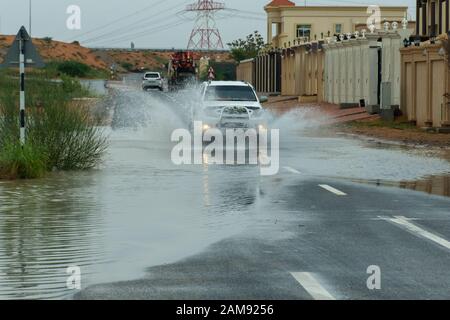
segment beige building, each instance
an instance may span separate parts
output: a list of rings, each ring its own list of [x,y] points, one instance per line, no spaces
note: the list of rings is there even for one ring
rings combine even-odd
[[[318,40],[336,34],[347,33],[356,31],[356,25],[367,24],[368,19],[371,15],[368,11],[368,6],[296,6],[295,3],[288,0],[274,0],[265,7],[268,16],[267,25],[268,43],[271,43],[273,48],[281,48],[293,46],[295,40],[302,39],[309,41]],[[407,14],[407,6],[384,6],[380,8],[381,12],[381,25],[385,20],[390,22],[397,21],[399,24]]]
[[[443,33],[447,33],[450,29],[449,19],[450,11],[450,7],[449,0],[416,0],[416,13],[417,19],[416,34],[427,37],[431,37],[436,36]]]
[[[443,132],[449,132],[450,124],[450,105],[449,101],[450,83],[450,73],[448,55],[446,51],[440,43],[430,44],[425,43],[420,46],[412,46],[400,49],[401,55],[401,75],[402,79],[401,104],[401,109],[410,121],[414,122],[421,127],[432,127],[439,128]]]

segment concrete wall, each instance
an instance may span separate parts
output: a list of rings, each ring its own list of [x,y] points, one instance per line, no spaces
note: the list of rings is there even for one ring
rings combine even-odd
[[[245,60],[240,62],[238,66],[236,68],[236,80],[240,81],[244,81],[254,85],[254,59],[248,59],[250,60]]]
[[[449,81],[449,70],[448,57],[440,44],[431,45],[429,44],[416,47],[401,48],[401,109],[410,121],[416,122],[419,127],[443,127],[450,126],[450,119],[449,100],[446,95],[450,92]]]
[[[282,58],[281,79],[282,77],[281,91],[282,95],[295,96],[299,96],[300,100],[315,101],[322,102],[324,97],[323,95],[324,81],[323,77],[324,63],[325,56],[320,44],[317,41],[312,43],[305,43],[286,49],[282,51]]]
[[[407,29],[396,30],[390,29],[368,34],[353,36],[353,38],[340,41],[333,40],[329,41],[323,46],[325,51],[324,92],[324,101],[339,104],[359,104],[362,99],[371,111],[379,107],[387,109],[400,105],[401,74],[400,69],[400,49],[403,45],[403,40],[410,37],[411,31]],[[378,74],[381,67],[381,76]]]
[[[324,100],[330,103],[339,104],[346,103],[359,104],[361,99],[364,99],[366,105],[371,106],[378,105],[378,51],[380,47],[378,43],[378,34],[374,34],[356,39],[345,40],[337,42],[332,41],[324,45],[325,55],[325,63],[324,80],[325,84],[324,93]]]

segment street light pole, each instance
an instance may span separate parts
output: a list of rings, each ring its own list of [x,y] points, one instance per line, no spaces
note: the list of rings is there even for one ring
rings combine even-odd
[[[32,35],[32,0],[29,0],[29,34],[31,38]]]

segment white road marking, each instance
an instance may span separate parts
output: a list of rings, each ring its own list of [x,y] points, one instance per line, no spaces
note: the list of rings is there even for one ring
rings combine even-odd
[[[450,250],[450,242],[445,239],[434,234],[421,228],[407,220],[412,220],[402,216],[395,216],[394,218],[380,217],[382,219],[395,224],[420,237],[425,238],[434,242]]]
[[[375,218],[370,218],[370,220],[375,221],[389,221],[389,219],[393,219],[389,216],[379,216]],[[418,218],[407,218],[408,221],[421,221],[424,219]]]
[[[308,292],[314,300],[335,300],[335,298],[325,289],[321,286],[319,282],[315,279],[311,273],[305,272],[292,272],[291,274],[302,287]]]
[[[320,187],[339,196],[346,196],[347,194],[339,190],[328,185],[319,185],[319,187]]]
[[[297,170],[293,168],[286,166],[288,167],[284,167],[284,169],[292,173],[296,174],[300,174],[302,173]]]

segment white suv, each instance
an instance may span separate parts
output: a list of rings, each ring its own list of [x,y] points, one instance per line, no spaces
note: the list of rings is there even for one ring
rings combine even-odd
[[[143,78],[142,86],[143,90],[154,89],[158,89],[163,92],[163,79],[160,73],[158,72],[146,72]]]
[[[204,126],[204,130],[211,128],[225,129],[246,128],[253,128],[258,129],[265,128],[265,120],[263,115],[264,111],[261,104],[267,101],[267,97],[263,97],[259,98],[254,89],[251,85],[245,82],[235,81],[213,81],[203,83],[201,87],[201,108],[195,108],[193,116],[195,121],[202,121]]]

